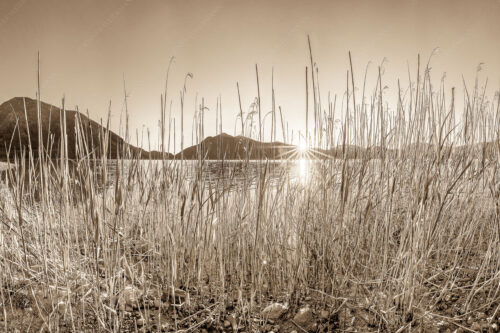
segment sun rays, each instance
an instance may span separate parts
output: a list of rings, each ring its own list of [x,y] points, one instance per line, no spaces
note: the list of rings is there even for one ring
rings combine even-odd
[[[272,147],[275,149],[279,149],[283,151],[277,156],[284,160],[305,160],[324,159],[328,159],[333,157],[326,152],[319,149],[308,146],[305,142],[300,142],[297,146],[289,145],[277,145]]]

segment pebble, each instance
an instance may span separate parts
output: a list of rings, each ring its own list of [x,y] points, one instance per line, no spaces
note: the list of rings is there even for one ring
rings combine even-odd
[[[160,308],[161,306],[161,300],[157,298],[155,299],[153,304],[155,308]]]
[[[282,304],[278,303],[273,303],[266,307],[262,312],[262,316],[268,319],[272,320],[276,320],[280,318],[288,309],[288,307]]]
[[[320,314],[322,319],[326,320],[327,319],[329,318],[329,312],[326,310],[322,310]]]
[[[126,311],[132,311],[134,307],[137,307],[137,305],[140,295],[140,291],[137,287],[129,285],[124,288],[121,294],[121,296],[118,302],[118,306],[121,311],[125,310]]]
[[[312,310],[308,307],[304,307],[299,310],[293,319],[295,323],[304,329],[309,331],[313,329],[316,324],[314,321],[314,318]]]
[[[470,328],[475,331],[479,331],[481,332],[484,328],[484,330],[488,330],[488,324],[484,322],[479,322],[477,321],[473,323]]]
[[[61,316],[65,311],[66,307],[66,305],[64,301],[60,301],[57,305],[57,310]]]
[[[162,298],[163,301],[167,301],[170,300],[174,301],[174,294],[175,296],[175,301],[178,302],[182,302],[186,299],[187,295],[186,291],[185,291],[181,289],[177,288],[173,291],[171,287],[167,287],[163,289]]]

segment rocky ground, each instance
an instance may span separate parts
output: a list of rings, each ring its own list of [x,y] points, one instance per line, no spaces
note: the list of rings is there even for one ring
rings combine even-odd
[[[262,300],[263,307],[242,300],[241,293],[236,292],[231,295],[216,296],[209,286],[199,288],[139,288],[131,285],[125,286],[117,296],[101,295],[101,312],[96,311],[96,300],[80,294],[77,289],[71,297],[65,289],[49,291],[46,295],[36,291],[36,286],[25,281],[2,289],[6,303],[0,306],[0,331],[17,332],[30,332],[48,331],[46,323],[51,322],[59,332],[80,332],[105,331],[103,321],[107,321],[106,327],[114,326],[120,332],[294,332],[405,332],[415,330],[421,332],[498,332],[500,324],[500,302],[481,303],[481,297],[475,298],[468,311],[463,311],[463,305],[467,297],[466,290],[458,288],[441,298],[429,298],[428,304],[418,304],[410,314],[402,315],[395,306],[382,311],[379,303],[384,299],[380,292],[380,297],[336,298],[311,289],[290,297],[285,294],[277,298],[269,296]]]

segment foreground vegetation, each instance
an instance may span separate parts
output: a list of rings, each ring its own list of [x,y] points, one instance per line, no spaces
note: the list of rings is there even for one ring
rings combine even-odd
[[[365,149],[354,158],[350,155],[318,160],[306,182],[296,181],[285,172],[272,180],[265,160],[256,177],[207,180],[202,171],[207,162],[200,153],[197,162],[164,160],[142,161],[124,148],[121,157],[114,160],[112,173],[105,154],[95,155],[77,121],[77,162],[67,159],[65,137],[55,144],[61,147],[60,159],[50,159],[43,148],[10,157],[0,208],[0,324],[5,331],[86,331],[282,331],[389,331],[430,330],[497,331],[500,317],[500,260],[499,95],[488,102],[477,83],[470,93],[465,89],[464,110],[456,110],[454,89],[448,94],[444,83],[436,90],[432,88],[429,67],[420,68],[420,60],[414,80],[391,107],[383,99],[381,70],[371,99],[355,89],[351,67],[342,111],[330,100],[325,108],[320,102],[316,68],[309,68],[307,95],[312,97],[311,121],[313,130],[305,135],[313,146],[329,149],[339,145],[345,153],[354,145],[378,151],[376,158]],[[166,93],[162,99],[162,143],[169,134],[165,115]],[[194,123],[201,142],[204,128],[201,106]],[[276,139],[277,113],[273,101],[273,134]],[[107,134],[103,129],[100,141],[105,152]],[[257,97],[256,109],[260,118],[261,104]],[[264,137],[259,121],[259,138]]]

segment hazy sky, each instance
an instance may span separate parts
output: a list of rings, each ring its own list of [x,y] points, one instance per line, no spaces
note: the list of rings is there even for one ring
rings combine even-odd
[[[500,87],[500,0],[419,0],[279,1],[239,1],[81,0],[0,0],[0,102],[15,96],[35,97],[36,87],[36,59],[38,50],[41,54],[42,100],[59,106],[64,95],[69,108],[88,109],[92,118],[106,117],[109,101],[112,100],[112,123],[117,129],[123,102],[123,76],[127,87],[131,130],[149,127],[156,141],[157,125],[160,114],[160,95],[163,91],[166,72],[170,58],[174,56],[169,85],[169,100],[173,101],[173,114],[179,127],[180,92],[186,73],[193,72],[193,79],[187,82],[185,131],[185,145],[191,145],[191,121],[195,108],[195,96],[202,97],[210,110],[206,112],[206,135],[215,134],[215,110],[217,95],[222,97],[224,131],[233,135],[238,106],[236,82],[240,84],[243,107],[246,112],[256,95],[255,64],[259,65],[263,112],[270,110],[271,71],[273,67],[277,102],[282,108],[290,129],[304,130],[305,86],[304,72],[308,62],[307,34],[311,37],[314,55],[320,71],[319,78],[324,99],[328,91],[342,95],[345,89],[345,78],[349,63],[348,50],[352,52],[355,69],[355,80],[362,81],[365,66],[372,60],[372,72],[386,57],[384,83],[395,92],[398,76],[406,86],[408,82],[408,64],[414,76],[418,52],[425,62],[434,48],[439,47],[439,51],[432,59],[432,73],[438,81],[446,71],[449,88],[454,85],[462,92],[461,74],[472,83],[478,63],[484,63],[480,78],[488,79],[492,92]],[[374,79],[367,83],[373,88]]]

